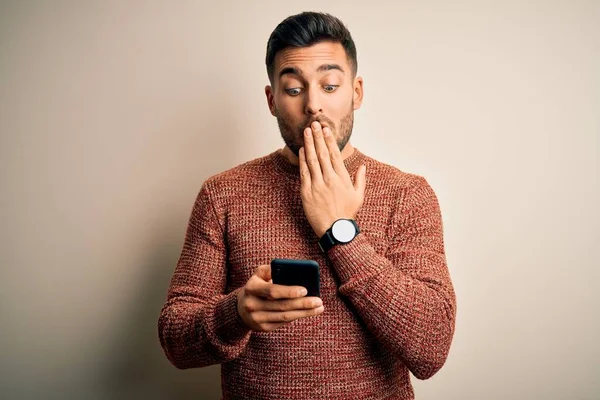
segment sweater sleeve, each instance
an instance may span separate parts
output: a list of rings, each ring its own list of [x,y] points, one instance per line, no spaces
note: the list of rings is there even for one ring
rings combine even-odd
[[[425,179],[417,176],[411,185],[405,189],[403,198],[392,220],[394,235],[385,256],[378,254],[365,236],[360,234],[351,243],[336,246],[330,250],[328,256],[341,281],[339,292],[348,298],[369,329],[384,346],[397,355],[417,378],[426,379],[434,375],[445,363],[453,336],[455,324],[456,300],[444,254],[442,218],[436,195]]]
[[[161,311],[158,322],[158,331],[160,342],[167,357],[175,367],[183,369],[207,366],[236,358],[244,349],[250,338],[250,329],[243,323],[237,311],[237,290],[226,293],[227,272],[226,267],[226,250],[223,229],[211,200],[206,183],[201,189],[196,199],[189,222],[182,251],[170,284],[166,302]]]

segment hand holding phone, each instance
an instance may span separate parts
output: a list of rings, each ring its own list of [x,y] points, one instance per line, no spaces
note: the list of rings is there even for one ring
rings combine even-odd
[[[306,296],[308,292],[306,288],[298,285],[289,286],[275,283],[275,278],[271,284],[272,274],[271,265],[261,265],[256,270],[254,274],[237,294],[237,310],[243,322],[252,330],[262,332],[269,332],[297,319],[320,315],[324,310],[321,299],[313,296]]]

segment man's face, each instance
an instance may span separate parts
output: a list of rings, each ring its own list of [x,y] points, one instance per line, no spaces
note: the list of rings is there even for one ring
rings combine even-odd
[[[277,119],[280,131],[285,143],[297,157],[303,144],[303,131],[314,121],[319,121],[324,127],[328,126],[336,138],[340,151],[344,148],[350,138],[352,132],[354,111],[360,107],[362,100],[362,78],[354,78],[346,53],[341,44],[330,42],[321,42],[310,47],[298,48],[288,48],[281,51],[275,57],[272,87],[268,85],[265,90],[271,112]]]

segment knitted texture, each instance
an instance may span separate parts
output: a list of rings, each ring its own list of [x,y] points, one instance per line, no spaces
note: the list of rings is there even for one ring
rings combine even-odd
[[[408,372],[420,379],[429,378],[441,368],[447,357],[454,331],[456,307],[455,297],[445,258],[442,220],[437,197],[425,179],[374,160],[356,149],[344,162],[353,180],[360,165],[367,166],[365,199],[356,219],[361,232],[351,243],[334,246],[326,255],[319,250],[317,237],[305,217],[300,196],[300,177],[298,167],[288,163],[279,151],[246,163],[210,178],[202,185],[193,208],[183,246],[158,323],[159,339],[168,359],[178,368],[195,368],[221,363],[223,399],[415,399]],[[324,314],[294,321],[272,332],[251,332],[237,314],[237,294],[254,273],[257,266],[270,263],[273,258],[313,259],[319,263]]]

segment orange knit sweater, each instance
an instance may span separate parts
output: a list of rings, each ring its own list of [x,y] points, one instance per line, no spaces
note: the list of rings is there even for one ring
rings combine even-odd
[[[298,167],[289,164],[279,151],[241,165],[210,178],[202,186],[193,207],[182,251],[158,323],[159,338],[168,359],[178,368],[192,368],[222,363],[222,399],[414,399],[408,371],[421,380],[429,378],[439,370],[446,360],[454,332],[456,307],[455,297],[445,258],[441,214],[436,195],[425,179],[374,160],[356,149],[344,162],[352,178],[361,164],[367,164],[367,183],[364,203],[356,218],[361,232],[351,243],[336,246],[325,255],[319,250],[317,238],[305,217],[299,192],[300,180]],[[270,263],[273,258],[313,259],[320,264],[322,298],[325,310],[322,315],[300,319],[272,332],[250,332],[237,313],[237,292],[250,278],[258,265]]]

